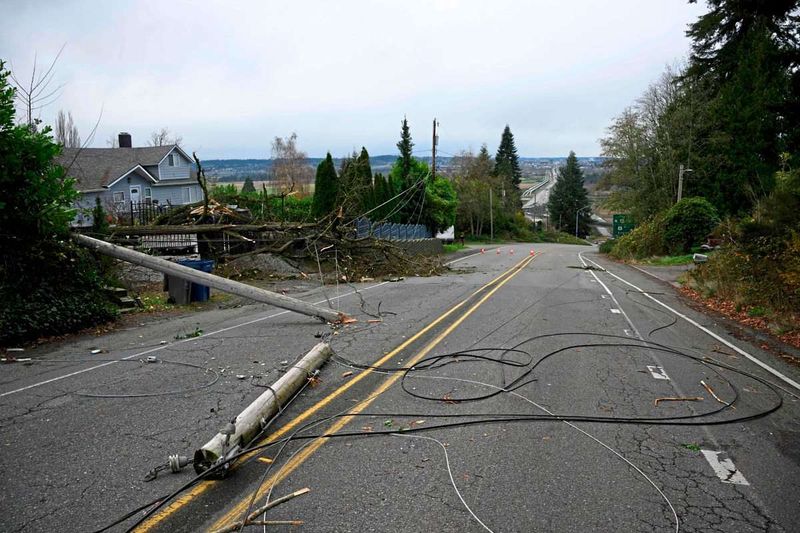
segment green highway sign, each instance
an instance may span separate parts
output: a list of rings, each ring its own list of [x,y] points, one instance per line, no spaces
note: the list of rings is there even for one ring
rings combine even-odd
[[[620,237],[630,232],[635,226],[632,215],[628,214],[613,214],[613,230],[612,234],[614,238]]]

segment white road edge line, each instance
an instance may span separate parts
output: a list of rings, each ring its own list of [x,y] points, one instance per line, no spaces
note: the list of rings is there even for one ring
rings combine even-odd
[[[732,343],[728,341],[684,314],[676,310],[652,296],[638,287],[603,267],[590,259],[587,260],[603,270],[608,274],[628,285],[638,291],[646,297],[673,313],[738,353],[791,386],[800,390],[800,384]],[[578,255],[583,260],[582,251]]]
[[[0,398],[11,395],[78,375],[118,363],[120,361],[111,361],[46,380],[13,390],[2,393],[0,393]],[[268,316],[255,319],[239,324],[220,329],[203,335],[204,338],[229,331],[237,328],[249,325],[290,313],[290,311],[286,310]],[[196,340],[196,338],[188,338],[170,344],[162,345],[140,352],[121,358],[121,360],[129,360],[174,346],[182,343]],[[359,292],[364,292],[390,283],[385,281],[365,288]],[[332,300],[336,300],[356,293],[357,291],[352,292],[330,298]],[[322,300],[318,302],[313,302],[315,306],[326,302],[328,300]]]
[[[459,262],[474,256],[479,255],[482,253],[479,251],[461,258],[456,259],[449,262],[445,263],[446,266]]]
[[[743,485],[751,485],[738,470],[731,459],[727,458],[722,460],[719,459],[719,455],[724,453],[724,452],[701,449],[701,452],[720,480],[724,483]]]

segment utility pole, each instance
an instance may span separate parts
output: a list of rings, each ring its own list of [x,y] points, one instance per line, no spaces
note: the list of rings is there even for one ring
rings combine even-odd
[[[490,187],[489,192],[489,204],[490,210],[489,208],[490,214],[490,240],[493,241],[493,219],[492,194],[492,190]]]
[[[586,209],[592,208],[590,207],[592,206],[588,205],[581,208],[576,212],[575,223],[575,236],[577,239],[578,235],[578,224],[579,214]]]
[[[436,175],[436,150],[438,143],[438,137],[436,132],[437,126],[437,121],[434,117],[433,124],[432,147],[432,179],[435,179]]]
[[[677,202],[681,202],[682,196],[683,184],[684,174],[689,172],[693,172],[693,169],[685,168],[683,164],[680,164],[679,169],[679,179],[678,183]]]

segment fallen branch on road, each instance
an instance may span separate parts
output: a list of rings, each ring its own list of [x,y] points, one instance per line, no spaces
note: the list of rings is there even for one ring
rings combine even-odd
[[[212,533],[232,533],[247,525],[273,525],[290,523],[292,525],[302,524],[302,521],[255,521],[259,515],[274,507],[292,499],[310,492],[310,488],[306,487],[297,491],[271,501],[250,513],[243,522],[239,521],[235,522]]]

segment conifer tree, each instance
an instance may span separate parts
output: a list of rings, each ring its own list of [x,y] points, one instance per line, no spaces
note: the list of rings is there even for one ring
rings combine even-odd
[[[571,151],[564,166],[559,168],[557,180],[549,196],[548,208],[550,216],[550,222],[560,230],[572,233],[575,229],[575,219],[577,212],[589,204],[587,192],[584,186],[584,178],[576,157],[575,153]],[[580,214],[578,220],[578,235],[583,236],[588,235],[590,219],[589,209],[584,209]]]
[[[376,205],[373,190],[373,177],[370,162],[369,155],[365,147],[362,148],[357,160],[357,173],[356,180],[358,188],[358,194],[362,211],[367,211]]]
[[[247,177],[243,185],[241,190],[241,194],[255,193],[256,191],[254,184],[251,178]]]
[[[380,205],[389,201],[393,196],[392,191],[386,179],[382,173],[377,173],[374,178],[373,194],[374,202],[374,207],[378,208],[369,216],[374,220],[383,220],[391,212],[392,206],[390,202],[385,205]]]
[[[522,174],[513,135],[508,125],[506,125],[503,132],[495,160],[495,173],[499,176],[505,177],[513,186],[518,187],[521,182]]]
[[[396,144],[400,154],[398,161],[400,164],[402,183],[403,189],[409,185],[409,177],[412,167],[412,152],[414,144],[411,137],[410,131],[406,117],[404,117],[401,130],[401,140]]]
[[[336,203],[338,192],[338,180],[334,163],[330,153],[328,152],[325,159],[318,165],[315,180],[315,188],[312,206],[312,214],[317,218],[325,216],[334,210]]]
[[[507,210],[512,211],[517,211],[520,207],[520,199],[519,186],[521,182],[522,174],[513,136],[509,126],[507,124],[504,129],[495,159],[495,166],[494,173],[504,181],[505,198],[504,203]]]

